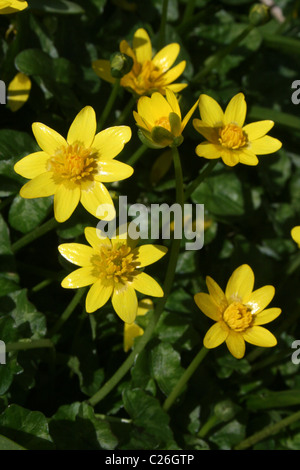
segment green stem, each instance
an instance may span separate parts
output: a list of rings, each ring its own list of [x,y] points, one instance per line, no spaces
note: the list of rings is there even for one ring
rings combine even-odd
[[[163,0],[162,12],[160,28],[159,34],[158,49],[159,50],[163,48],[165,44],[165,33],[167,20],[168,4],[168,0]]]
[[[220,160],[216,159],[211,161],[203,168],[199,174],[195,179],[187,188],[185,192],[185,201],[189,199],[189,198],[192,194],[203,181],[212,171],[218,162]]]
[[[98,122],[98,132],[102,130],[103,127],[105,122],[109,115],[116,100],[120,86],[120,79],[116,79],[115,83],[113,85],[109,98],[101,115]]]
[[[210,430],[220,422],[219,418],[215,415],[213,415],[208,418],[208,419],[204,424],[199,431],[197,435],[199,438],[203,438],[207,435]]]
[[[69,318],[79,303],[81,299],[86,291],[86,288],[81,288],[79,289],[78,289],[74,296],[64,311],[56,323],[53,327],[50,332],[50,336],[53,336],[62,326]]]
[[[183,25],[193,17],[196,1],[197,0],[188,0],[184,13],[183,19],[182,21],[182,25]]]
[[[177,263],[181,243],[181,239],[173,239],[163,288],[164,290],[164,295],[158,302],[151,318],[143,334],[135,344],[133,350],[113,376],[105,383],[101,389],[88,400],[88,403],[93,406],[100,402],[120,381],[130,369],[136,359],[137,355],[141,353],[152,336],[158,321],[163,311],[169,295],[172,289]],[[177,148],[172,148],[176,183],[176,201],[181,207],[183,209],[184,200],[183,195],[183,180],[181,164],[179,154]]]
[[[248,438],[242,441],[236,446],[235,445],[234,450],[243,450],[248,448],[276,433],[280,432],[284,428],[299,420],[300,418],[300,411],[299,411],[275,423],[265,427],[260,431],[254,434]]]
[[[25,246],[29,244],[43,235],[47,233],[58,226],[60,224],[54,219],[56,218],[52,218],[46,222],[42,225],[38,227],[31,232],[25,235],[11,246],[12,251],[15,253]]]
[[[55,346],[54,345],[50,339],[41,339],[39,340],[28,340],[11,343],[6,344],[6,351],[8,352],[20,350],[24,350],[40,348],[52,348]]]
[[[53,279],[45,279],[36,285],[30,290],[35,293],[36,293],[43,289],[49,285],[53,282]]]
[[[238,37],[233,40],[230,44],[219,51],[207,59],[205,67],[193,78],[192,82],[198,82],[202,80],[211,70],[219,65],[224,58],[236,48],[239,44],[252,30],[255,27],[251,24],[246,27]]]
[[[132,110],[134,106],[136,103],[136,98],[133,96],[132,96],[125,107],[120,115],[117,119],[114,125],[119,126],[117,125],[122,125]]]
[[[148,148],[146,145],[142,144],[127,161],[126,163],[131,166],[135,166],[134,165],[142,156],[147,150]]]
[[[199,352],[182,375],[181,377],[165,401],[163,405],[163,410],[168,411],[182,391],[186,384],[190,378],[194,373],[200,364],[207,354],[209,350],[203,346]]]

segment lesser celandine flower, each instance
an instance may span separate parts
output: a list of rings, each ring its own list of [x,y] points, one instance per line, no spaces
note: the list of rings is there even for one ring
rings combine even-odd
[[[8,84],[8,90],[7,99],[8,107],[14,112],[18,111],[26,102],[28,100],[31,88],[31,81],[29,77],[24,74],[20,72],[16,74],[12,81]]]
[[[124,323],[124,330],[123,347],[125,352],[128,352],[132,347],[134,343],[135,338],[144,334],[144,330],[134,322],[132,323]],[[147,315],[148,311],[153,309],[153,303],[151,299],[142,299],[138,304],[137,317]]]
[[[228,348],[232,355],[237,358],[242,358],[245,353],[245,341],[254,345],[264,347],[271,347],[276,345],[277,341],[273,334],[261,325],[271,322],[280,315],[282,309],[276,308],[264,309],[271,301],[275,293],[274,286],[268,285],[253,291],[254,283],[254,274],[250,266],[244,264],[235,270],[228,281],[226,288],[225,293],[211,277],[206,277],[206,282],[209,294],[203,293],[196,294],[194,298],[197,305],[203,313],[216,322],[208,331],[204,338],[204,346],[209,349],[217,347],[225,341]]]
[[[300,226],[295,226],[291,231],[291,235],[293,239],[298,245],[299,249],[300,247]]]
[[[8,14],[15,13],[19,11],[21,11],[28,7],[28,3],[26,1],[22,0],[0,0],[0,14]]]
[[[102,307],[111,297],[113,308],[121,319],[128,324],[134,322],[138,309],[137,291],[145,295],[156,297],[163,297],[163,290],[155,279],[144,272],[143,268],[157,261],[166,254],[167,249],[163,246],[148,244],[137,247],[137,240],[133,240],[122,228],[115,237],[110,239],[102,235],[98,229],[87,227],[85,231],[85,237],[91,246],[75,243],[67,243],[59,246],[59,251],[66,259],[81,267],[62,279],[62,288],[79,288],[85,286],[92,285],[88,292],[86,299],[86,312],[91,313]]]
[[[131,129],[127,126],[118,126],[109,128],[96,134],[96,116],[92,107],[87,106],[78,113],[69,130],[66,140],[54,130],[39,122],[33,123],[32,128],[37,141],[42,150],[29,155],[17,162],[14,168],[17,173],[31,180],[20,189],[20,195],[24,198],[34,198],[50,196],[54,194],[54,215],[58,222],[63,222],[70,217],[80,201],[87,211],[99,218],[106,217],[112,219],[115,215],[114,206],[109,192],[103,183],[118,181],[128,178],[134,172],[131,166],[113,159],[117,156],[131,137]],[[106,207],[109,211],[98,213],[99,207]]]
[[[212,98],[204,94],[199,97],[199,108],[201,119],[194,119],[193,124],[195,128],[206,140],[196,147],[196,152],[198,156],[210,159],[222,158],[223,162],[229,166],[234,166],[240,162],[247,165],[258,165],[258,160],[257,155],[263,155],[275,152],[281,148],[282,144],[278,139],[266,135],[274,125],[274,122],[270,120],[259,121],[244,125],[247,107],[243,93],[239,93],[231,99],[224,112],[218,103]]]
[[[182,134],[188,122],[196,108],[198,103],[198,100],[182,120],[180,107],[177,99],[173,91],[167,88],[165,98],[161,93],[155,92],[150,97],[144,96],[139,99],[137,105],[137,112],[133,111],[134,117],[139,128],[140,132],[140,136],[145,144],[151,147],[158,148],[177,146],[181,144],[183,140]]]
[[[154,91],[158,91],[164,94],[167,86],[175,92],[179,92],[187,86],[187,84],[173,83],[183,72],[187,63],[183,61],[171,68],[178,56],[180,51],[180,46],[176,43],[172,43],[166,46],[153,56],[152,45],[148,34],[145,29],[141,28],[135,32],[133,39],[132,48],[126,40],[122,40],[120,44],[120,52],[125,54],[133,59],[133,66],[130,72],[125,75],[121,78],[120,84],[136,95],[146,95],[150,94]],[[111,68],[110,61],[101,59],[93,62],[92,67],[99,77],[114,84],[115,79],[111,74]]]

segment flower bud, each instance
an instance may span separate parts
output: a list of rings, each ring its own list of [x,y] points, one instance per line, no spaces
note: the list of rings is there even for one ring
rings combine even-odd
[[[235,415],[237,411],[237,408],[235,404],[230,400],[225,400],[216,404],[214,408],[214,412],[216,417],[221,421],[225,422],[231,420]]]
[[[129,56],[125,54],[120,52],[117,52],[112,55],[110,60],[111,70],[111,75],[115,78],[119,79],[131,71],[133,64],[133,59]]]
[[[262,25],[266,23],[270,20],[270,16],[269,7],[263,4],[254,4],[251,8],[249,14],[249,23],[255,26],[259,26]]]

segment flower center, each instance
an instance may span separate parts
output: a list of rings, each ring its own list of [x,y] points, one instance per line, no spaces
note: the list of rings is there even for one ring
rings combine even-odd
[[[220,128],[218,132],[219,136],[218,140],[222,146],[231,149],[237,149],[242,147],[247,144],[247,137],[242,128],[232,123],[230,123]]]
[[[171,128],[169,118],[165,116],[156,120],[154,124],[155,126],[159,126],[164,128],[171,132]]]
[[[92,179],[93,175],[97,172],[97,152],[90,148],[85,148],[79,143],[75,143],[71,145],[64,146],[57,150],[54,156],[49,161],[49,170],[54,172],[55,175],[61,178],[70,180],[71,181],[77,183],[83,180]]]
[[[239,332],[245,331],[251,324],[253,319],[253,316],[250,309],[241,303],[239,302],[233,302],[228,306],[223,314],[223,319],[228,326],[233,330]]]
[[[109,280],[115,283],[126,282],[131,281],[136,272],[135,271],[138,264],[135,260],[135,256],[132,251],[131,248],[123,244],[119,244],[119,246],[113,247],[102,246],[99,253],[93,256],[91,260],[94,268],[94,273],[98,278]]]

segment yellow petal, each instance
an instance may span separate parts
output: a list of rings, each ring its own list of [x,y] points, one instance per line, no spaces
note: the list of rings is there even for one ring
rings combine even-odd
[[[123,180],[130,177],[134,171],[132,167],[124,163],[111,159],[109,160],[102,160],[99,165],[99,171],[97,175],[95,175],[95,180],[102,182],[113,182]]]
[[[124,352],[128,352],[133,346],[135,338],[143,335],[144,331],[143,329],[134,323],[128,324],[129,323],[124,323],[124,335],[123,344]]]
[[[127,41],[126,40],[122,40],[120,44],[120,52],[125,54],[132,58],[135,63],[136,61],[136,57],[134,52]]]
[[[54,198],[54,214],[57,221],[61,223],[67,220],[72,214],[76,208],[79,202],[80,198],[80,186],[73,184],[69,184],[65,180],[57,189]]]
[[[151,61],[152,57],[152,47],[150,39],[148,34],[145,29],[141,28],[135,32],[133,39],[133,47],[136,57],[137,61],[142,64],[143,63],[147,61]]]
[[[90,246],[77,243],[67,243],[59,245],[58,249],[61,255],[70,262],[79,266],[85,267],[90,266],[91,268],[91,257],[95,254],[95,250]]]
[[[185,116],[182,122],[182,127],[181,125],[182,133],[184,129],[198,106],[199,100],[196,101],[196,102],[188,112]]]
[[[188,86],[188,84],[186,83],[179,83],[177,84],[169,84],[167,85],[168,89],[171,89],[174,93],[178,93],[180,92]]]
[[[102,79],[106,81],[111,83],[115,83],[115,79],[111,74],[111,68],[110,61],[100,59],[93,62],[92,63],[92,67],[96,74]]]
[[[209,276],[206,277],[206,282],[209,293],[212,298],[212,299],[216,304],[218,306],[222,309],[226,308],[228,303],[225,295],[223,291],[217,283]]]
[[[279,308],[270,308],[258,313],[255,317],[253,323],[253,325],[260,325],[268,323],[272,321],[278,317],[281,313],[281,309]]]
[[[240,163],[248,165],[253,166],[257,165],[259,162],[256,156],[251,150],[246,149],[236,150],[237,155],[237,159],[238,157]]]
[[[246,115],[247,107],[243,93],[239,93],[232,98],[226,108],[224,116],[224,124],[226,125],[230,123],[233,123],[240,127],[243,127],[245,120]]]
[[[93,274],[92,270],[94,269],[90,267],[82,267],[72,272],[65,277],[61,283],[62,287],[65,288],[80,288],[94,283],[98,280],[97,279]]]
[[[57,150],[63,147],[68,146],[66,140],[58,133],[44,124],[38,122],[32,123],[32,129],[38,144],[40,148],[51,156],[55,154]]]
[[[243,357],[245,353],[245,342],[243,336],[240,334],[231,330],[230,330],[226,340],[226,344],[230,352],[235,358],[239,359]]]
[[[28,100],[31,88],[31,81],[29,77],[22,73],[18,73],[10,83],[8,87],[8,92],[7,96],[8,104],[9,108],[14,112],[20,109],[26,102]]]
[[[93,144],[93,148],[99,151],[99,160],[104,159],[113,159],[117,155],[123,150],[124,146],[130,139],[132,134],[131,130],[129,126],[115,126],[104,130],[96,134]]]
[[[229,303],[237,301],[244,303],[248,302],[253,289],[254,283],[254,273],[249,265],[244,264],[237,268],[232,274],[227,284],[225,294],[227,299]]]
[[[215,321],[218,321],[220,318],[220,310],[217,305],[213,300],[211,296],[205,293],[199,293],[194,296],[194,298],[195,302],[199,308],[204,314],[210,318]]]
[[[136,294],[134,288],[121,284],[116,286],[113,292],[112,299],[112,303],[113,307],[117,314],[123,321],[127,323],[131,323],[135,320],[137,313],[138,307],[138,303]]]
[[[135,222],[131,222],[127,224],[126,223],[118,227],[117,228],[115,232],[111,238],[111,242],[113,246],[115,246],[121,243],[126,245],[133,249],[135,248],[138,242],[140,237],[139,236],[135,239],[131,238],[129,233],[128,232],[132,225],[133,229],[135,229],[137,225],[133,223]]]
[[[175,43],[171,43],[164,47],[153,57],[152,61],[154,65],[160,69],[163,73],[170,69],[174,63],[180,51],[180,47],[179,44]]]
[[[0,8],[0,14],[10,14],[15,13],[19,11],[21,11],[28,7],[28,3],[27,2],[23,0],[19,0],[7,1],[3,0],[1,5]]]
[[[167,88],[166,91],[166,97],[167,101],[171,107],[173,112],[177,114],[180,118],[181,120],[181,112],[179,104],[175,94],[173,91]]]
[[[30,179],[32,179],[41,174],[47,172],[47,163],[49,159],[49,155],[47,153],[40,151],[41,152],[36,152],[29,155],[23,158],[14,165],[14,171],[24,177]]]
[[[174,92],[175,92],[174,87],[168,86],[173,82],[184,72],[186,65],[186,61],[184,60],[179,63],[175,66],[164,73],[163,78],[165,86],[166,86]],[[184,84],[183,88],[184,88],[188,85]]]
[[[228,166],[232,167],[238,164],[239,163],[239,159],[240,153],[239,151],[223,148],[221,150],[221,157],[224,163]]]
[[[247,125],[243,127],[243,130],[247,135],[249,141],[252,141],[262,137],[270,131],[274,125],[274,122],[270,120],[264,120],[262,121],[254,122]]]
[[[210,127],[209,124],[199,119],[195,118],[194,120],[193,118],[193,125],[196,131],[200,133],[205,139],[212,143],[214,143],[218,145],[218,136],[217,131],[214,127]]]
[[[197,155],[208,159],[216,159],[221,157],[222,151],[222,150],[219,145],[216,145],[206,141],[201,143],[197,146],[195,150]]]
[[[151,95],[151,97],[152,105],[154,109],[158,110],[160,117],[168,117],[169,115],[173,110],[171,106],[161,93],[155,92]]]
[[[271,347],[276,345],[277,341],[275,337],[270,331],[263,327],[259,326],[254,326],[250,328],[249,328],[244,332],[242,333],[244,338],[247,342],[257,346],[264,347]]]
[[[145,244],[135,249],[133,253],[134,253],[134,260],[138,263],[138,267],[144,267],[149,265],[157,261],[163,257],[167,252],[168,251],[167,247],[159,245],[147,244]]]
[[[296,226],[292,228],[291,232],[291,236],[292,238],[298,245],[300,248],[300,226]]]
[[[219,322],[217,322],[208,330],[204,338],[203,342],[204,346],[208,349],[214,348],[218,346],[223,343],[226,339],[228,335],[228,331],[227,331],[223,328],[221,326]]]
[[[108,301],[112,294],[113,290],[113,285],[108,283],[103,283],[102,280],[97,280],[90,288],[86,298],[86,309],[87,313],[91,313],[97,310],[103,306]]]
[[[263,287],[252,292],[248,301],[247,304],[251,309],[252,314],[256,314],[260,312],[270,303],[273,298],[275,294],[275,289],[272,285],[268,285]]]
[[[96,117],[94,109],[90,106],[86,106],[78,113],[70,127],[67,138],[68,144],[72,145],[77,142],[81,143],[85,148],[89,148],[93,143],[96,132],[96,128],[97,124],[96,121]]]
[[[282,147],[282,143],[277,139],[269,136],[264,136],[250,143],[250,147],[251,151],[258,155],[264,155],[276,152],[277,151]]]
[[[96,217],[100,219],[106,218],[106,220],[112,220],[115,216],[115,211],[113,202],[109,193],[106,187],[102,183],[98,182],[93,182],[90,187],[81,190],[81,194],[80,201],[87,211]]]
[[[30,199],[34,198],[43,197],[47,197],[53,195],[57,189],[57,185],[54,180],[52,171],[40,174],[27,183],[21,188],[20,193],[21,197]]]
[[[162,289],[160,285],[159,285],[157,281],[147,274],[143,272],[140,273],[136,275],[135,275],[131,284],[131,286],[139,292],[145,295],[150,295],[154,297],[163,297],[164,294]]]
[[[88,242],[95,250],[99,250],[100,247],[104,245],[110,247],[111,247],[111,242],[108,237],[105,236],[101,234],[101,231],[93,227],[86,227],[84,230],[85,237]]]
[[[214,127],[218,127],[223,125],[224,114],[222,109],[218,103],[214,99],[207,95],[201,94],[199,100],[199,108],[201,119],[202,121],[206,122],[209,126]]]
[[[143,316],[147,314],[149,310],[153,310],[153,303],[152,299],[147,298],[140,300],[138,303],[138,309],[137,316]]]
[[[155,126],[155,122],[160,118],[162,117],[162,115],[159,108],[154,108],[154,104],[152,99],[146,96],[142,96],[138,101],[137,105],[138,113],[143,120],[146,121],[151,128]]]
[[[151,132],[151,126],[143,119],[142,118],[136,111],[133,111],[133,115],[136,122],[137,126],[141,128]]]

